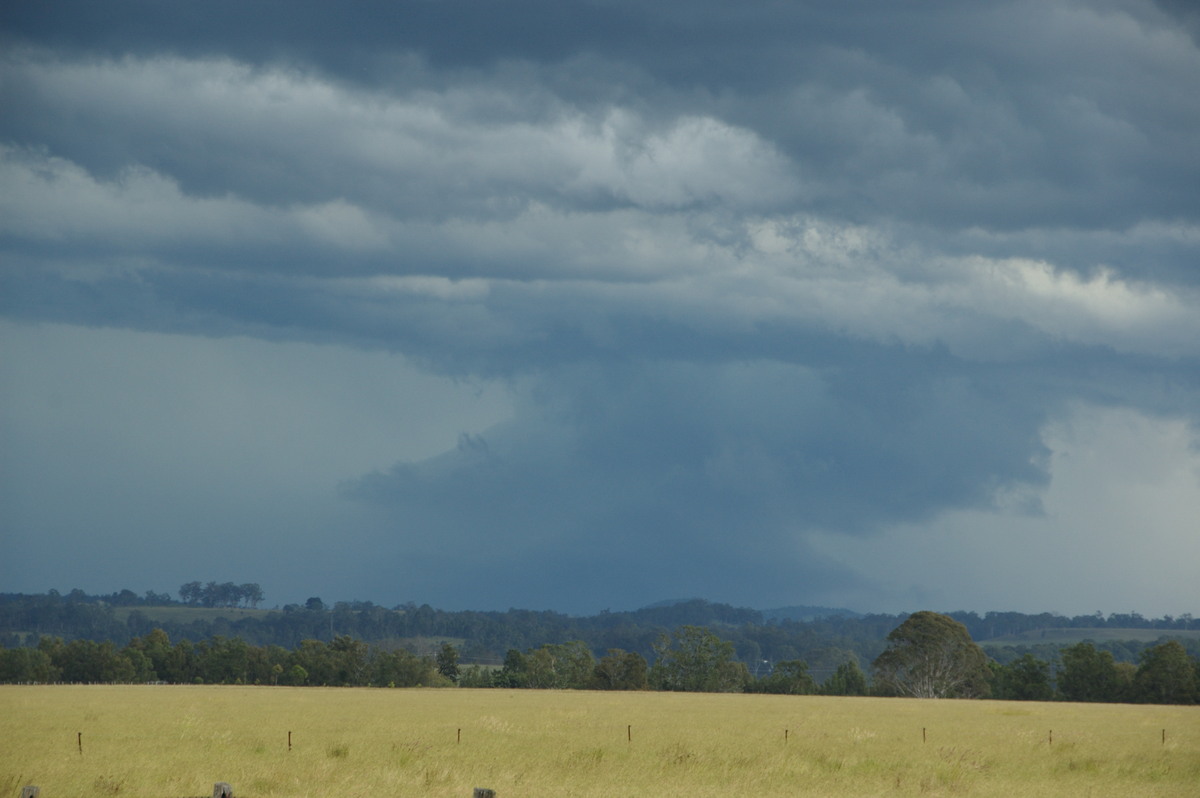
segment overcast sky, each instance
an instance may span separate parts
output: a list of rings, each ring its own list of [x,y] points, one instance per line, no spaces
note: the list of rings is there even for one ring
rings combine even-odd
[[[173,592],[187,580],[260,582],[269,604],[353,599],[477,609],[520,607],[587,613],[691,596],[761,608],[810,603],[886,612],[953,609],[1164,614],[1200,613],[1200,11],[1186,0],[790,3],[712,0],[163,3],[9,1],[0,14],[0,591]]]

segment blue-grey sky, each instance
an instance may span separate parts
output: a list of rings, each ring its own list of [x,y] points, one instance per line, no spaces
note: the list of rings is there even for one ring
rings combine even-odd
[[[260,582],[270,604],[325,598],[486,609],[515,606],[583,613],[693,596],[747,606],[822,604],[883,611],[950,609],[1175,614],[1200,610],[1200,97],[1200,12],[1191,2],[1146,0],[826,3],[522,0],[518,2],[16,2],[0,10],[0,590],[173,591],[186,580]]]

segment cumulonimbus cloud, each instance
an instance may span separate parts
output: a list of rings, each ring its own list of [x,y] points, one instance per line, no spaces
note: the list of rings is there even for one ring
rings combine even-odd
[[[0,62],[0,310],[12,318],[212,336],[242,335],[400,352],[434,373],[512,384],[515,418],[437,457],[346,476],[340,494],[409,528],[429,528],[469,549],[491,530],[486,550],[535,576],[545,562],[567,570],[597,561],[653,584],[655,564],[638,564],[636,551],[675,551],[707,575],[736,559],[744,576],[794,565],[815,580],[829,564],[803,543],[813,529],[856,537],[954,509],[998,508],[1034,514],[1049,476],[1044,429],[1083,402],[1194,420],[1200,394],[1200,293],[1193,268],[1200,245],[1195,137],[1200,105],[1185,89],[1200,72],[1195,40],[1156,5],[1132,0],[1096,8],[1067,3],[875,7],[890,24],[868,25],[802,8],[695,4],[695,39],[655,38],[666,11],[617,4],[606,27],[564,29],[562,39],[526,41],[507,20],[494,20],[513,40],[482,38],[470,52],[443,36],[416,37],[447,10],[427,8],[392,44],[367,34],[357,11],[333,16],[324,41],[304,33],[328,12],[304,7],[292,35],[267,30],[272,56],[206,26],[191,44],[166,29],[153,42],[99,20],[112,39],[72,29],[57,40],[24,16]]]

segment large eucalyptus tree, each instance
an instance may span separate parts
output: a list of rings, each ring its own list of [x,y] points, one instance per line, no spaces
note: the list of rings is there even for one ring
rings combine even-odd
[[[912,615],[888,635],[889,646],[873,663],[876,687],[883,692],[897,695],[928,698],[968,698],[985,696],[989,693],[987,657],[979,646],[974,643],[964,625],[945,615],[923,610]]]

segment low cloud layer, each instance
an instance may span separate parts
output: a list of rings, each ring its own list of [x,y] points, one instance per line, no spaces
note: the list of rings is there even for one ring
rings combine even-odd
[[[1062,429],[1089,429],[1083,448],[1179,464],[1160,478],[1182,505],[1200,511],[1192,442],[1200,403],[1200,172],[1197,19],[1183,4],[1116,0],[1096,3],[880,4],[854,12],[772,4],[590,4],[257,5],[258,15],[218,2],[203,15],[133,2],[48,16],[40,4],[15,3],[0,16],[0,295],[6,484],[3,581],[14,589],[168,587],[200,577],[258,581],[281,602],[311,595],[466,606],[544,606],[582,612],[690,595],[745,604],[851,603],[863,609],[909,609],[920,596],[960,608],[1088,611],[1190,612],[1198,595],[1186,584],[1164,590],[1149,567],[1101,581],[1061,568],[1062,587],[1034,589],[974,539],[1057,534],[1088,514],[1084,494],[1070,490]],[[1157,521],[1160,545],[1146,552],[1127,518],[1084,533],[1096,547],[1166,565],[1185,554],[1193,533],[1183,512]],[[144,553],[90,571],[58,557],[65,540]],[[234,527],[238,574],[193,574],[171,551],[216,564]],[[127,441],[169,429],[178,460]],[[1114,464],[1087,472],[1116,491],[1132,477]],[[1133,419],[1147,434],[1115,437],[1097,419]],[[89,344],[121,368],[88,368]],[[218,446],[233,422],[240,448]],[[905,569],[884,581],[881,562]]]

